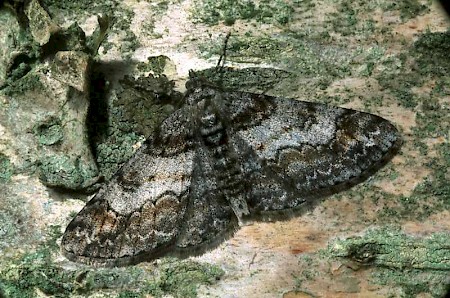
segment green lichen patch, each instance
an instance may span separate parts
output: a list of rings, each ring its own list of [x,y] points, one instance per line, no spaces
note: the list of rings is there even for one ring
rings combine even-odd
[[[426,102],[428,96],[446,95],[441,92],[449,92],[445,86],[449,86],[449,82],[447,74],[450,70],[449,42],[450,38],[450,31],[446,32],[427,32],[421,35],[417,41],[404,51],[400,53],[395,57],[385,60],[383,66],[384,70],[377,75],[377,79],[381,87],[386,89],[393,94],[401,105],[407,108],[414,108],[421,102]],[[425,84],[430,83],[430,81],[436,81],[436,92],[429,95],[425,94],[419,94],[413,89],[421,87]]]
[[[14,298],[19,297],[27,298],[36,297],[36,288],[47,294],[53,294],[61,292],[67,296],[72,290],[66,286],[67,277],[59,276],[58,272],[51,262],[51,253],[55,250],[56,244],[56,238],[60,236],[56,229],[53,229],[53,241],[48,243],[48,247],[45,246],[36,252],[28,253],[22,256],[17,260],[12,259],[2,260],[3,265],[0,270],[0,293],[5,297],[10,297]]]
[[[427,236],[413,236],[406,234],[396,227],[389,226],[369,230],[361,235],[338,239],[331,241],[327,248],[312,254],[299,256],[299,272],[294,274],[295,284],[295,290],[307,292],[315,294],[325,287],[330,296],[346,293],[358,293],[364,297],[363,288],[371,288],[375,295],[380,295],[384,297],[416,297],[419,293],[435,297],[444,297],[448,286],[448,278],[450,270],[450,234],[445,232],[431,234]],[[363,285],[368,282],[369,286]]]
[[[184,298],[197,297],[197,289],[200,284],[212,284],[218,281],[225,271],[217,267],[207,264],[198,263],[193,261],[179,261],[175,259],[165,259],[163,263],[158,268],[158,274],[156,279],[145,288],[145,291],[157,297],[162,297],[166,294],[170,294],[176,297]]]
[[[3,90],[6,92],[5,108],[1,110],[3,124],[8,129],[10,134],[16,136],[11,143],[12,148],[17,152],[18,157],[16,161],[17,167],[29,174],[34,173],[36,165],[40,170],[40,176],[43,182],[50,186],[81,190],[90,185],[97,173],[96,167],[87,140],[84,136],[85,128],[85,119],[87,112],[87,99],[74,89],[58,80],[62,77],[54,77],[48,76],[48,68],[40,67],[30,72]]]
[[[417,71],[418,72],[423,75],[434,76],[447,76],[450,71],[450,58],[448,54],[450,51],[450,31],[442,32],[432,32],[428,31],[421,35],[419,39],[414,44],[411,53],[416,57]]]
[[[412,129],[412,134],[405,136],[405,151],[418,151],[420,158],[406,155],[406,166],[418,164],[432,171],[414,189],[411,195],[389,195],[390,204],[386,204],[381,210],[379,214],[381,220],[400,221],[406,219],[423,219],[450,208],[448,180],[449,175],[448,169],[450,165],[449,155],[450,149],[447,142],[450,123],[448,116],[450,112],[446,99],[450,94],[448,75],[450,69],[449,42],[449,32],[426,32],[418,37],[416,42],[406,47],[398,54],[387,59],[381,64],[382,70],[376,77],[385,94],[391,94],[400,105],[415,112],[415,125]]]
[[[140,141],[145,141],[144,137],[135,133],[125,133],[116,128],[109,128],[108,134],[102,142],[96,143],[94,148],[96,159],[100,173],[108,180],[113,176],[123,163],[132,157],[135,151],[134,145]]]
[[[164,75],[158,76],[149,75],[148,77],[142,77],[135,80],[130,77],[123,78],[115,87],[116,91],[114,95],[109,96],[105,88],[102,92],[101,88],[91,89],[91,104],[88,117],[88,126],[91,144],[94,150],[97,162],[102,174],[107,180],[116,172],[120,165],[131,157],[135,149],[134,145],[148,137],[161,122],[174,110],[174,106],[181,100],[181,94],[173,91],[173,83],[167,79]],[[96,73],[93,77],[92,85],[104,86],[104,77],[102,73]]]
[[[87,0],[77,1],[71,1],[49,0],[43,0],[42,2],[47,9],[54,15],[62,14],[66,16],[66,17],[75,15],[79,16],[88,14],[93,15],[101,13],[107,14],[118,8],[120,1],[113,0],[99,1],[95,1],[95,2]]]
[[[28,32],[26,37],[26,31],[21,28],[18,21],[15,16],[15,15],[4,9],[0,9],[0,27],[5,29],[0,32],[0,41],[2,45],[0,49],[0,88],[7,84],[13,74],[15,78],[23,76],[30,69],[21,64],[25,64],[22,58],[26,57],[25,53],[20,54],[32,39]]]
[[[354,1],[344,0],[342,1],[335,1],[330,6],[330,12],[326,13],[326,17],[323,23],[318,26],[323,33],[329,33],[328,37],[341,42],[349,41],[352,37],[358,37],[358,43],[361,44],[361,42],[373,40],[377,33],[381,33],[387,37],[386,31],[389,30],[387,26],[381,26],[375,17],[377,9],[382,9],[385,4],[384,2],[380,2]]]
[[[138,37],[136,35],[130,28],[131,21],[133,20],[134,14],[132,10],[122,7],[119,11],[115,13],[113,18],[110,35],[116,34],[120,39],[119,45],[119,49],[124,59],[130,59],[133,53],[140,45]],[[106,51],[102,52],[106,54]],[[113,44],[117,44],[116,42]]]
[[[59,250],[58,240],[62,235],[60,226],[50,226],[45,239],[36,249],[16,256],[7,258],[2,255],[0,271],[0,296],[11,298],[35,298],[39,292],[49,296],[57,297],[88,296],[96,294],[106,298],[113,290],[120,297],[145,297],[149,294],[159,297],[169,294],[175,297],[196,297],[198,286],[211,284],[215,282],[223,275],[223,271],[217,267],[192,261],[181,261],[174,259],[164,259],[159,266],[137,266],[118,268],[95,268],[84,266],[64,266],[60,263],[55,262],[54,259]]]
[[[9,158],[5,155],[1,153],[0,154],[0,183],[3,182],[7,181],[10,179],[14,172],[14,167]]]
[[[355,29],[358,24],[359,20],[358,14],[355,8],[355,4],[348,1],[343,1],[339,7],[338,7],[336,12],[330,14],[330,21],[332,25],[333,31],[341,34],[345,36],[351,34],[355,34]]]
[[[416,94],[413,93],[412,88],[417,85],[419,78],[416,74],[404,75],[390,74],[382,73],[378,78],[379,85],[383,88],[388,89],[395,97],[399,104],[406,108],[411,109],[416,107],[420,101],[420,97]]]
[[[25,199],[18,192],[13,190],[11,185],[0,180],[0,190],[2,202],[0,205],[0,251],[12,250],[19,245],[24,245],[24,244],[34,240],[33,232],[30,228],[32,225],[30,217],[31,216],[30,211],[25,203]]]
[[[222,22],[227,25],[232,25],[238,20],[248,20],[252,19],[266,23],[272,23],[284,25],[288,23],[292,20],[295,9],[293,3],[289,4],[288,2],[279,0],[273,1],[264,0],[256,2],[257,1],[240,1],[222,0],[218,1],[204,0],[195,0],[193,6],[194,8],[191,13],[191,17],[195,20],[210,25],[214,25]]]
[[[446,233],[437,233],[425,238],[419,238],[410,236],[397,229],[387,228],[370,230],[362,236],[352,237],[345,239],[339,239],[335,241],[328,246],[328,254],[334,257],[347,258],[360,264],[366,266],[372,266],[393,268],[402,270],[407,269],[439,270],[446,271],[450,271],[450,234]]]
[[[448,182],[450,163],[450,143],[443,143],[436,145],[436,148],[438,156],[430,161],[428,165],[433,170],[433,174],[415,188],[412,196],[416,196],[418,200],[425,200],[426,198],[431,196],[436,198],[436,201],[432,208],[432,209],[428,211],[432,213],[441,210],[446,210],[450,209],[450,186]]]
[[[19,298],[36,297],[38,292],[57,297],[70,297],[73,295],[89,294],[99,289],[111,288],[132,287],[140,284],[140,281],[145,271],[134,268],[126,269],[108,269],[95,270],[88,268],[65,269],[53,261],[54,257],[58,251],[59,247],[56,241],[61,235],[61,228],[58,226],[50,226],[46,238],[36,250],[20,255],[15,258],[2,259],[2,266],[0,269],[0,293],[2,297]]]
[[[42,157],[40,161],[39,170],[40,170],[39,177],[43,183],[44,183],[48,186],[76,190],[84,189],[86,186],[90,186],[98,176],[98,171],[94,164],[86,163],[81,161],[79,156],[74,156],[56,152]]]
[[[22,95],[28,92],[30,92],[34,90],[41,89],[41,91],[44,87],[41,81],[39,76],[36,74],[30,73],[28,73],[19,79],[12,81],[11,79],[10,83],[2,90],[6,96]]]
[[[380,285],[385,286],[390,289],[395,288],[401,288],[401,297],[418,297],[421,295],[427,294],[431,297],[436,298],[440,298],[445,297],[449,287],[448,272],[438,272],[440,271],[431,272],[413,269],[403,271],[393,270],[389,268],[386,268],[372,273],[371,282],[376,285]]]
[[[324,22],[320,27],[330,32],[337,33],[340,38],[358,37],[358,43],[365,40],[371,40],[379,34],[384,38],[388,40],[392,37],[390,33],[391,28],[383,24],[375,17],[382,11],[385,15],[389,12],[399,16],[399,19],[403,22],[423,14],[429,12],[429,7],[417,0],[410,0],[398,2],[386,1],[373,2],[363,1],[354,1],[344,0],[342,1],[335,1],[329,4],[331,12],[327,13],[327,17]]]
[[[35,127],[34,132],[38,140],[39,144],[48,146],[56,144],[62,141],[64,137],[63,132],[60,121],[57,119],[52,117],[47,121]]]
[[[436,233],[424,238],[412,237],[395,228],[383,228],[369,231],[362,236],[352,237],[345,239],[339,239],[330,244],[324,254],[332,258],[345,258],[365,267],[369,266],[374,268],[370,282],[375,284],[401,288],[407,297],[412,297],[420,293],[429,293],[434,297],[442,297],[446,290],[447,277],[450,271],[450,233]],[[351,267],[356,268],[354,263]]]
[[[176,72],[175,67],[169,57],[162,55],[158,55],[160,56],[152,56],[147,59],[147,62],[143,63],[138,63],[137,68],[139,71],[144,72],[151,72],[156,75],[161,75],[166,72],[170,67],[172,72]]]
[[[393,2],[387,3],[386,7],[385,5],[385,10],[395,11],[399,11],[401,19],[404,21],[424,14],[430,11],[430,10],[427,5],[422,3],[422,1],[414,0],[405,0],[403,1]]]
[[[411,219],[422,220],[434,214],[450,209],[450,187],[448,182],[450,163],[450,145],[447,143],[433,145],[433,151],[437,155],[427,159],[426,166],[431,170],[431,174],[415,187],[413,191],[410,195],[394,195],[385,193],[385,201],[389,201],[391,204],[385,204],[380,210],[378,215],[380,220],[384,221],[388,220],[391,222],[399,222],[405,219]]]

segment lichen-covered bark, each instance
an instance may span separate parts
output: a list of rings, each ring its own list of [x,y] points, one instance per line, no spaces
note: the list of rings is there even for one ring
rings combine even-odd
[[[19,252],[28,249],[22,246],[39,238],[42,227],[56,221],[64,227],[68,222],[67,215],[82,208],[79,195],[47,193],[35,179],[24,179],[24,175],[31,175],[44,165],[36,154],[58,146],[67,139],[60,119],[49,111],[55,107],[42,97],[50,77],[58,88],[68,82],[57,80],[46,66],[53,58],[42,54],[61,50],[86,52],[86,47],[76,43],[84,34],[60,32],[69,48],[60,49],[61,42],[51,38],[42,48],[50,27],[34,25],[45,30],[38,36],[25,27],[27,16],[23,11],[16,14],[13,10],[26,2],[39,3],[62,29],[77,21],[88,36],[86,42],[91,50],[100,43],[89,40],[90,34],[107,37],[94,58],[103,78],[97,81],[94,74],[90,79],[89,106],[104,105],[106,109],[95,107],[101,113],[90,113],[100,126],[88,125],[91,147],[101,175],[109,176],[130,156],[148,128],[143,123],[154,124],[143,112],[129,123],[135,105],[161,115],[171,112],[143,100],[150,93],[139,91],[135,83],[120,97],[120,80],[126,74],[144,78],[161,67],[147,62],[147,57],[165,55],[178,67],[166,78],[178,80],[175,86],[182,89],[181,77],[186,77],[189,69],[201,70],[215,65],[222,51],[224,34],[232,29],[227,51],[226,65],[236,68],[270,66],[278,70],[226,70],[224,81],[230,88],[343,106],[381,115],[395,123],[405,138],[402,150],[392,163],[365,184],[325,201],[314,212],[284,223],[259,224],[245,229],[216,250],[201,258],[227,270],[221,282],[199,290],[199,295],[220,297],[234,289],[243,295],[280,295],[290,291],[312,296],[404,296],[425,295],[442,297],[446,290],[447,263],[438,261],[446,249],[436,248],[443,231],[448,231],[450,150],[449,141],[448,19],[434,3],[414,0],[400,2],[386,1],[254,1],[124,1],[18,1],[6,0],[0,11],[0,64],[0,180],[9,186],[1,200],[1,231],[9,250],[17,253],[16,260],[0,261],[9,279],[0,281],[1,295],[29,292],[32,298],[38,291],[48,293],[52,285],[66,285],[70,290],[82,281],[81,292],[91,286],[83,271],[66,283],[50,274],[57,271],[63,276],[72,276],[49,256],[43,262],[39,250],[30,258],[22,258]],[[179,286],[180,294],[189,291],[189,275],[171,279],[172,269],[181,263],[174,261],[166,268],[168,273],[158,284],[142,285],[123,291],[122,296],[141,297],[147,293],[162,295]],[[71,156],[60,154],[49,160],[47,173],[56,180],[66,177],[66,188],[79,187],[87,177]],[[335,242],[338,235],[349,249],[354,234],[362,235],[353,250],[366,265],[344,258],[333,259],[329,264],[317,250]],[[399,225],[406,234],[394,229],[370,244],[364,234],[368,227],[390,225]],[[113,22],[107,34],[96,29],[96,14],[110,15]],[[15,122],[26,111],[39,105],[41,110]],[[44,115],[50,116],[44,121],[32,126],[32,120]],[[98,139],[91,129],[108,128]],[[14,268],[21,268],[24,274],[18,280]],[[132,266],[116,274],[126,276],[125,271],[139,270]],[[38,218],[36,227],[25,218]],[[55,292],[65,293],[65,288],[55,287]],[[43,274],[49,277],[41,282],[32,276],[42,278]],[[39,209],[31,202],[39,202]],[[88,271],[94,275],[100,271]]]

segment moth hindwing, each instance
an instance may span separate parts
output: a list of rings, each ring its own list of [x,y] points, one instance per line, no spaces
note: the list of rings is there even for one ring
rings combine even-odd
[[[326,196],[348,188],[371,175],[390,159],[400,146],[400,138],[397,130],[389,121],[371,114],[319,104],[244,92],[225,91],[194,77],[189,81],[183,104],[165,120],[136,153],[77,215],[67,227],[62,240],[62,251],[71,260],[97,265],[128,265],[170,254],[183,256],[200,253],[218,244],[232,234],[242,222],[254,220],[270,220],[288,217],[316,204]]]

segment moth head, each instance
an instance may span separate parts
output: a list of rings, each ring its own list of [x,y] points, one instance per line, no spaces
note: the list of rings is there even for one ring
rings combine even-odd
[[[187,92],[185,96],[185,100],[187,105],[203,105],[216,100],[215,98],[220,95],[220,88],[213,83],[207,80],[207,78],[198,74],[191,70],[190,69],[189,75],[189,79],[186,83]]]

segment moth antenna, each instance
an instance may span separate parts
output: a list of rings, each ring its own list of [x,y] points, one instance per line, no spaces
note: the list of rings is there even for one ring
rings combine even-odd
[[[219,86],[222,87],[224,70],[225,65],[226,61],[226,53],[228,41],[231,35],[231,31],[229,31],[226,35],[224,41],[221,54],[215,69],[216,74],[218,74],[219,78]]]
[[[225,67],[226,56],[226,52],[228,41],[231,35],[231,31],[229,31],[226,35],[224,41],[223,47],[222,48],[222,52],[217,64],[216,68],[219,69],[223,69],[224,65]]]

